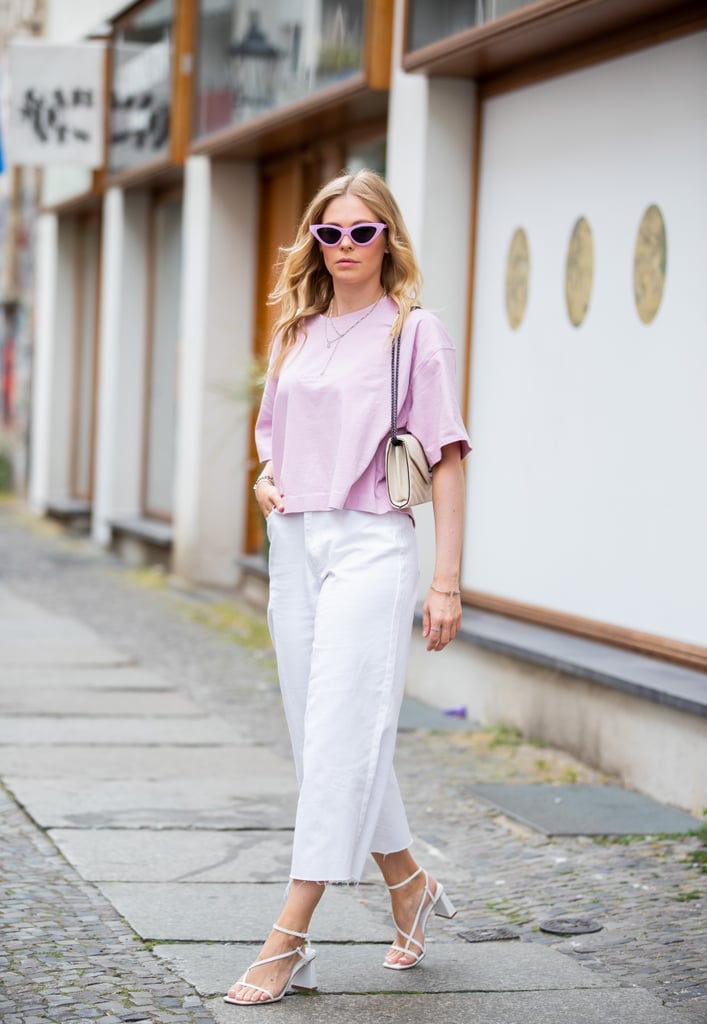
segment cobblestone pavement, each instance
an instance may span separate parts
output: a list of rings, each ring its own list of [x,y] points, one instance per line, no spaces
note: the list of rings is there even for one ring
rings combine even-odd
[[[44,1022],[96,1021],[100,1024],[159,1024],[213,1024],[213,1019],[191,987],[161,965],[93,886],[82,881],[46,838],[5,794],[0,792],[0,869],[2,940],[0,948],[0,1020],[5,1024],[38,1024]]]
[[[511,926],[523,940],[546,943],[625,984],[644,987],[695,1024],[707,1023],[707,884],[699,859],[705,852],[700,838],[631,837],[630,841],[599,841],[583,837],[551,839],[517,825],[477,800],[468,790],[477,781],[597,781],[600,776],[567,755],[495,730],[447,733],[411,732],[400,735],[397,764],[414,834],[457,866],[452,894],[460,908],[458,931],[500,925]],[[260,616],[243,614],[224,597],[180,590],[153,571],[131,571],[84,540],[63,535],[50,524],[30,519],[7,504],[0,504],[0,580],[20,596],[84,622],[115,647],[168,678],[210,711],[248,724],[254,738],[289,754],[272,663]],[[82,1020],[203,1022],[213,1019],[190,988],[153,957],[96,889],[81,880],[42,833],[1,793],[0,876],[4,938],[0,956],[0,1013],[3,1024]],[[590,916],[603,925],[602,931],[573,940],[541,933],[538,922],[559,915]],[[388,906],[382,886],[371,887],[370,908],[387,918]]]

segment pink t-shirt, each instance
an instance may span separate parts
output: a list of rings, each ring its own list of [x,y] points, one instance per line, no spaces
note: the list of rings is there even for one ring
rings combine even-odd
[[[387,497],[384,460],[386,443],[390,433],[391,399],[391,348],[390,331],[398,306],[386,296],[358,325],[343,335],[367,311],[361,310],[336,318],[328,325],[324,316],[313,317],[306,323],[307,340],[298,342],[283,364],[277,379],[269,373],[256,425],[256,443],[260,461],[272,460],[275,480],[284,497],[285,513],[347,509],[379,514],[395,511]],[[400,355],[398,404],[398,431],[412,433],[421,441],[431,467],[441,459],[441,447],[458,441],[463,458],[471,449],[459,409],[455,377],[456,349],[437,316],[421,308],[410,313],[403,328]]]

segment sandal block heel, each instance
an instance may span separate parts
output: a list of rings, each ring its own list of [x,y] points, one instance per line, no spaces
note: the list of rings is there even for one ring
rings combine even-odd
[[[442,885],[439,885],[434,905],[434,915],[449,919],[453,918],[458,911],[444,890]]]
[[[313,954],[307,961],[296,973],[290,984],[292,988],[312,990],[318,988],[315,963]]]

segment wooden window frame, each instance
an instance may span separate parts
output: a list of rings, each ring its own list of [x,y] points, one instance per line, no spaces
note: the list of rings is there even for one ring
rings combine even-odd
[[[187,156],[192,124],[193,73],[197,0],[174,0],[174,16],[172,26],[172,50],[170,100],[170,129],[167,155],[118,172],[111,172],[109,167],[111,118],[110,98],[112,93],[113,61],[116,33],[141,10],[149,7],[155,0],[140,0],[123,11],[114,21],[108,47],[106,101],[106,116],[104,170],[102,174],[102,186],[104,190],[111,187],[123,188],[160,180],[168,181],[175,177],[175,169],[181,169]]]

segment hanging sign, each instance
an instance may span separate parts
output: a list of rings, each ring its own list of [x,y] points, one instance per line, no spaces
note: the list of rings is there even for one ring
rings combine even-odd
[[[53,164],[68,164],[90,168],[100,167],[103,163],[104,85],[104,69],[105,47],[103,43],[92,42],[64,45],[25,40],[14,40],[9,47],[10,107],[5,152],[6,162],[16,165],[45,166]]]

